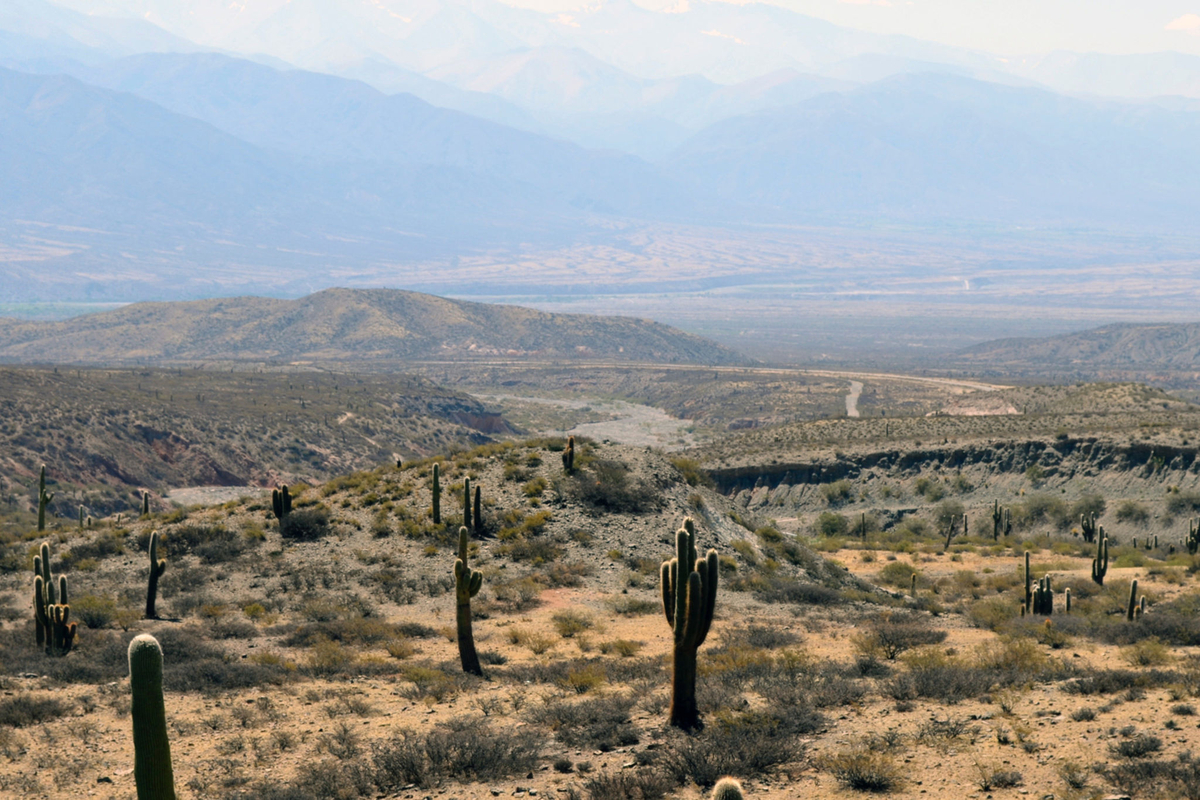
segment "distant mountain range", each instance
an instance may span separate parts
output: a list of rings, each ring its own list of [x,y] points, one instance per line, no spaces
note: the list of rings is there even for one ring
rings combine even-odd
[[[749,363],[741,354],[706,339],[661,324],[635,318],[546,313],[516,306],[463,302],[407,291],[330,289],[296,300],[245,297],[187,302],[133,304],[120,309],[56,322],[27,322],[0,318],[0,361],[15,363],[126,365],[137,364],[169,365],[204,362],[303,362],[350,367],[392,366],[404,361],[454,359],[616,360],[716,365]]]
[[[982,343],[960,351],[956,360],[976,367],[1020,373],[1042,374],[1053,372],[1086,375],[1132,375],[1182,371],[1193,373],[1200,371],[1200,323],[1168,323],[1134,324],[1114,324],[1070,334],[1041,338],[1011,338]]]

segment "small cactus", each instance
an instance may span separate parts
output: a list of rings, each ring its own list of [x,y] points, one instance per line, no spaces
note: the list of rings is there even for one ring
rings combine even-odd
[[[482,676],[482,670],[473,640],[472,619],[470,601],[479,591],[482,585],[483,576],[481,572],[469,568],[468,559],[468,527],[462,526],[459,532],[459,542],[458,557],[455,562],[453,572],[455,578],[457,638],[461,665],[464,672]]]
[[[131,641],[128,651],[131,693],[131,712],[135,758],[134,773],[138,800],[175,800],[175,790],[162,687],[162,673],[163,657],[161,647],[153,636],[141,633]]]
[[[441,501],[440,470],[439,466],[436,462],[433,466],[432,485],[432,515],[433,523],[437,525],[441,525]]]
[[[1091,543],[1095,541],[1097,533],[1096,515],[1093,513],[1089,514],[1080,514],[1080,525],[1084,542]]]
[[[722,777],[714,786],[710,800],[743,800],[744,796],[743,788],[739,781],[731,777]]]
[[[1104,579],[1108,568],[1108,539],[1104,535],[1103,527],[1100,527],[1097,536],[1097,555],[1092,562],[1092,580],[1098,585],[1103,586]]]
[[[568,437],[567,444],[562,454],[562,461],[564,470],[568,475],[572,474],[574,470],[575,450],[575,437],[572,435]]]
[[[277,520],[281,522],[292,511],[292,499],[288,485],[284,485],[278,489],[272,491],[272,510]]]
[[[1072,609],[1072,600],[1071,591],[1069,587],[1064,590],[1065,604],[1065,613],[1070,614]]]
[[[477,537],[482,537],[484,530],[482,511],[481,488],[477,485],[474,491],[474,511],[473,516],[474,532]]]
[[[689,517],[676,535],[676,557],[662,564],[660,574],[664,613],[674,635],[672,654],[673,669],[670,725],[689,731],[702,727],[695,695],[697,651],[705,640],[713,619],[718,583],[718,555],[715,549],[710,549],[704,558],[698,558],[695,544],[696,536],[694,523]]]
[[[37,529],[40,533],[45,530],[45,517],[47,508],[54,498],[54,493],[46,493],[46,468],[43,464],[40,469],[39,480],[38,505],[38,518]]]
[[[159,532],[155,531],[150,534],[149,551],[150,566],[145,613],[145,619],[157,619],[155,607],[158,584],[159,579],[165,571],[166,565],[165,559],[158,559]]]
[[[470,479],[468,476],[464,481],[463,516],[463,526],[469,530],[473,528],[472,517],[472,500]]]

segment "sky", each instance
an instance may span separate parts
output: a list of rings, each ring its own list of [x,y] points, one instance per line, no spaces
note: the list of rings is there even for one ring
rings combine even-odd
[[[932,41],[1007,55],[1037,54],[1058,50],[1123,54],[1172,50],[1200,55],[1200,0],[765,0],[787,8],[845,26],[887,34],[901,34]],[[509,4],[549,11],[575,10],[599,0],[506,0]],[[689,0],[634,0],[641,6],[658,9],[676,7]]]

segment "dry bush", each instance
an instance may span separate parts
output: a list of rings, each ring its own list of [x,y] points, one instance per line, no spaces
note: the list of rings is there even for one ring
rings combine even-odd
[[[616,747],[636,744],[639,739],[637,730],[632,723],[630,713],[634,703],[633,699],[619,695],[595,698],[577,702],[563,701],[552,701],[532,711],[530,720],[546,726],[555,732],[557,740],[568,746],[609,751]]]
[[[411,730],[401,730],[388,739],[374,745],[372,755],[374,783],[383,792],[397,792],[411,783],[426,789],[444,779],[485,782],[525,774],[537,767],[542,751],[542,737],[532,730],[511,730],[493,727],[487,721],[458,718],[437,726],[434,730],[422,734]]]
[[[864,749],[858,749],[825,757],[820,762],[821,767],[832,774],[841,783],[849,788],[859,791],[878,793],[891,793],[896,791],[903,785],[903,772],[888,755]]]

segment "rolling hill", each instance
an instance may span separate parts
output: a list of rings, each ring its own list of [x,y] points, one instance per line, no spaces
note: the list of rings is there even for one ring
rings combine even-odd
[[[743,356],[721,345],[658,323],[632,318],[547,313],[519,307],[465,302],[405,291],[329,289],[297,300],[246,297],[170,303],[140,303],[112,311],[49,323],[0,320],[0,360],[29,363],[134,364],[176,364],[219,361],[254,362],[314,362],[368,368],[415,360],[488,358],[523,359],[593,359],[712,364],[747,363]]]
[[[1088,374],[1111,372],[1139,373],[1158,371],[1195,371],[1200,369],[1200,323],[1172,324],[1135,324],[1121,323],[1059,336],[1040,338],[1009,338],[979,344],[959,352],[958,359],[963,362],[992,368],[1026,371],[1057,371]]]

